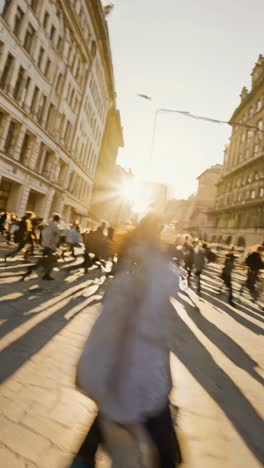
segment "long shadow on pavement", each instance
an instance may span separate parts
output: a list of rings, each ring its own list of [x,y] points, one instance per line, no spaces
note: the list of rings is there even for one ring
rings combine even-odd
[[[248,320],[246,318],[239,314],[239,309],[237,310],[213,295],[213,293],[208,293],[203,290],[201,297],[205,297],[205,299],[209,301],[212,304],[219,307],[227,314],[235,320],[241,325],[250,330],[254,333],[258,335],[264,335],[264,329],[255,324]]]
[[[87,298],[80,296],[76,297],[71,301],[54,312],[49,316],[34,326],[11,344],[9,345],[0,352],[0,360],[2,364],[0,368],[0,384],[12,375],[27,361],[34,355],[69,323],[69,321],[86,308],[101,301],[101,296],[98,298],[98,290],[96,293]],[[66,313],[70,313],[70,317],[66,317]]]
[[[257,381],[263,385],[264,384],[264,380],[255,369],[259,364],[251,358],[251,356],[246,353],[243,348],[234,341],[225,333],[214,324],[205,318],[199,310],[198,306],[193,306],[184,300],[184,295],[177,296],[177,299],[184,307],[188,315],[202,333],[204,333],[212,343],[236,365],[244,370]]]
[[[264,448],[263,443],[264,423],[260,416],[243,394],[230,378],[216,363],[210,354],[197,338],[187,325],[179,316],[173,307],[172,313],[174,317],[173,326],[172,324],[175,340],[172,347],[172,351],[179,359],[199,383],[220,407],[255,456],[260,462],[264,463]],[[187,304],[184,304],[185,309]]]

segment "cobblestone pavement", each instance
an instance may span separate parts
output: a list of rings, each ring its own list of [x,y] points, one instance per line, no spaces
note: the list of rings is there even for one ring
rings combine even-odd
[[[55,281],[44,281],[35,276],[25,282],[19,282],[20,276],[26,269],[21,256],[3,263],[6,247],[0,243],[0,294],[1,298],[0,317],[0,378],[2,383],[0,393],[0,465],[4,468],[65,468],[69,466],[84,437],[96,411],[93,403],[75,389],[74,382],[76,362],[88,333],[99,311],[105,285],[103,277],[97,279],[98,269],[84,276],[78,270],[66,276],[61,269],[53,273]],[[199,299],[193,288],[172,299],[173,328],[172,367],[175,386],[172,395],[172,400],[179,408],[177,423],[184,454],[184,466],[192,468],[244,468],[261,466],[264,461],[264,428],[263,424],[264,406],[263,392],[264,364],[263,346],[264,314],[259,306],[251,302],[247,296],[239,299],[237,309],[228,305],[225,296],[217,296],[219,267],[213,265],[208,268],[203,277],[203,295]],[[102,457],[98,464],[99,468],[107,468],[108,462]]]

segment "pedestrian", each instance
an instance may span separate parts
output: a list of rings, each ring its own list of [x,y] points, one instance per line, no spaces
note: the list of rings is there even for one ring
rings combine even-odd
[[[27,277],[31,275],[32,272],[40,267],[44,270],[43,280],[55,280],[51,275],[53,269],[57,262],[58,256],[56,252],[57,248],[59,244],[60,236],[60,228],[59,230],[60,217],[58,214],[54,214],[52,219],[42,231],[42,235],[43,257],[35,264],[30,266],[27,271],[22,277],[22,281]]]
[[[228,299],[229,304],[235,307],[235,305],[233,301],[233,297],[232,278],[232,274],[234,267],[235,260],[236,258],[234,254],[234,248],[231,248],[230,252],[226,253],[224,265],[221,277],[223,281],[223,284],[219,291],[219,295],[220,293],[221,295],[223,286],[225,286],[228,290],[229,294]]]
[[[75,260],[77,257],[75,253],[75,247],[79,247],[82,240],[80,232],[80,226],[78,222],[75,222],[67,232],[66,230],[66,241],[69,247],[71,255]]]
[[[156,215],[150,214],[145,216],[124,244],[120,254],[119,270],[106,296],[102,312],[94,326],[86,344],[78,366],[77,377],[78,386],[98,403],[99,415],[95,420],[78,454],[85,467],[95,467],[95,454],[100,443],[105,439],[107,447],[111,446],[111,436],[106,427],[121,428],[129,433],[135,433],[139,427],[148,435],[155,447],[158,455],[159,468],[174,468],[181,463],[181,453],[177,437],[173,426],[169,403],[169,396],[171,389],[170,354],[170,297],[179,281],[179,277],[170,270],[168,258],[160,250],[159,236],[162,228],[161,218]],[[128,459],[127,466],[131,466]]]
[[[245,264],[247,267],[247,279],[245,283],[241,287],[240,293],[242,293],[245,287],[247,287],[253,299],[256,300],[257,298],[256,285],[259,275],[259,270],[264,269],[264,263],[261,256],[264,250],[263,246],[259,245],[257,248],[246,257]]]
[[[205,267],[206,263],[206,250],[205,252],[206,245],[204,244],[201,246],[199,242],[198,243],[194,249],[194,261],[195,275],[197,279],[197,292],[199,296],[201,293],[201,275]]]
[[[6,236],[6,240],[8,245],[12,244],[11,243],[11,241],[14,241],[15,233],[18,229],[19,231],[19,220],[15,214],[16,213],[11,213],[10,216],[7,229]]]
[[[188,285],[190,284],[190,280],[194,263],[194,250],[192,245],[187,239],[183,245],[183,253],[185,269],[187,273],[187,277]]]
[[[0,214],[0,233],[2,236],[4,232],[6,227],[5,225],[7,220],[7,212],[5,211]]]
[[[31,211],[27,211],[20,221],[18,227],[20,228],[14,232],[14,239],[17,244],[18,242],[18,247],[10,253],[5,256],[5,262],[9,257],[11,258],[15,257],[20,251],[26,247],[24,254],[24,259],[27,260],[27,256],[29,252],[32,254],[34,253],[34,246],[33,233],[32,218],[33,214]]]

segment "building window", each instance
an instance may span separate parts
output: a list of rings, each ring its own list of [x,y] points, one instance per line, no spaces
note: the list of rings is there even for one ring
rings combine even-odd
[[[19,100],[21,98],[22,90],[24,89],[25,73],[25,69],[22,67],[20,67],[16,83],[14,90],[13,97],[14,95],[15,100]]]
[[[60,53],[62,49],[62,39],[63,38],[59,37],[57,43],[57,51]]]
[[[48,113],[46,127],[48,131],[50,131],[54,128],[55,118],[55,108],[53,104],[50,104],[49,111]]]
[[[38,65],[41,70],[42,60],[43,62],[44,52],[45,52],[43,47],[40,47],[38,58]]]
[[[20,32],[22,23],[24,17],[24,13],[21,8],[18,7],[16,13],[15,18],[14,29],[13,31],[16,36],[18,36]]]
[[[50,40],[53,41],[54,41],[56,30],[54,26],[55,25],[52,25],[50,35]]]
[[[49,20],[50,17],[47,11],[44,16],[43,25],[46,30],[49,22]]]
[[[255,190],[252,190],[251,193],[251,199],[255,199],[256,198],[256,194]]]
[[[11,121],[9,126],[8,133],[6,139],[4,148],[5,150],[8,154],[11,153],[12,147],[14,142],[15,136],[16,123],[12,121]]]
[[[45,70],[44,74],[45,74],[46,77],[49,81],[50,77],[51,67],[51,63],[50,59],[47,59]]]
[[[27,159],[27,155],[29,150],[30,141],[30,137],[29,134],[25,133],[24,139],[23,142],[21,149],[20,156],[20,160],[23,164],[25,163]]]
[[[259,152],[259,146],[260,145],[256,144],[254,146],[254,155],[256,156]]]
[[[27,51],[30,55],[33,44],[35,32],[34,27],[33,29],[32,25],[29,25],[27,30],[24,43],[24,47],[26,51]]]
[[[63,77],[61,73],[59,73],[57,80],[56,88],[54,89],[56,89],[56,93],[59,94],[60,94],[62,89]]]
[[[4,89],[9,83],[11,75],[13,71],[14,57],[10,54],[8,54],[8,55],[3,72],[1,77],[0,86],[0,87]]]
[[[259,195],[262,199],[264,196],[264,187],[261,187],[260,190]]]
[[[36,112],[37,108],[37,103],[39,94],[39,90],[38,87],[35,87],[33,96],[31,106],[31,112],[34,113]]]
[[[42,123],[42,120],[44,115],[45,107],[46,107],[47,97],[42,95],[39,105],[37,113],[37,117],[38,121]]]

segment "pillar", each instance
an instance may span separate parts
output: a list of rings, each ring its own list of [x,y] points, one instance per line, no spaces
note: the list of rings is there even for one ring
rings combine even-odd
[[[55,191],[54,189],[49,189],[49,190],[48,194],[43,196],[38,204],[36,208],[37,215],[38,215],[47,220],[49,217],[51,206],[53,199]]]
[[[24,185],[14,184],[13,183],[10,197],[8,201],[8,210],[16,213],[19,217],[23,216],[26,210],[28,200],[29,196],[30,188]]]

